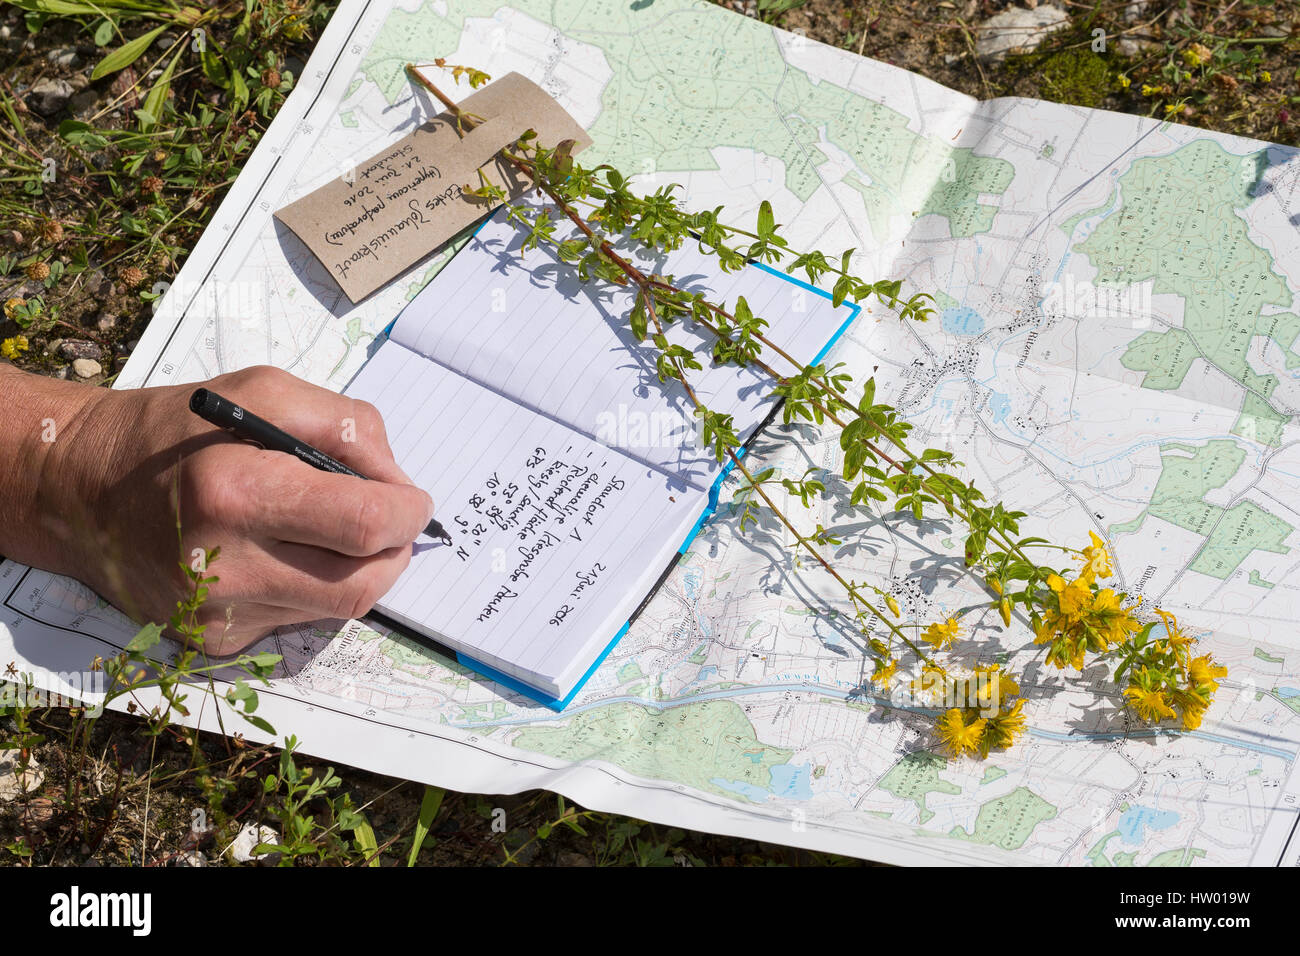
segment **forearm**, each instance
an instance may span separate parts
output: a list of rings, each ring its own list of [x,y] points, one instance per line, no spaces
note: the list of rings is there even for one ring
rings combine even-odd
[[[0,365],[0,409],[4,409],[4,421],[0,423],[0,502],[4,503],[4,517],[0,521],[0,555],[47,569],[67,573],[72,571],[70,541],[77,531],[74,526],[84,515],[84,508],[74,506],[78,477],[66,451],[75,443],[91,409],[107,396],[105,390],[24,373],[11,366]]]

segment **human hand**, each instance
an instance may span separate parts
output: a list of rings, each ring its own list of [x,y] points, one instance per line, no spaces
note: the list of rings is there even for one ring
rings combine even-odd
[[[54,444],[42,491],[42,509],[63,519],[55,522],[60,554],[41,565],[79,578],[137,621],[167,622],[191,587],[181,567],[200,559],[205,549],[221,548],[220,559],[209,572],[218,577],[199,616],[207,654],[236,654],[275,627],[324,618],[355,618],[365,613],[392,586],[411,558],[411,544],[433,516],[434,504],[395,464],[380,415],[371,405],[316,387],[278,369],[263,366],[219,376],[203,384],[366,475],[370,480],[320,471],[287,454],[263,450],[233,438],[190,412],[188,402],[195,385],[113,391],[99,390]]]

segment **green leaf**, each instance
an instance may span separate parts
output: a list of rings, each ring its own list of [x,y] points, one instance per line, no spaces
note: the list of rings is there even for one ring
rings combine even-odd
[[[437,815],[446,792],[441,788],[426,786],[422,800],[409,854],[407,863],[408,867],[414,867],[425,839]]]
[[[155,624],[147,624],[142,627],[126,646],[125,650],[131,654],[142,654],[159,643],[164,629],[163,625]]]
[[[847,276],[842,276],[836,282],[832,290],[833,298],[833,306],[837,308],[843,303],[851,287],[851,279]]]
[[[758,225],[757,232],[762,236],[767,236],[775,230],[776,226],[773,211],[769,201],[765,200],[761,203],[758,215]]]
[[[146,125],[150,128],[162,119],[164,105],[170,89],[171,80],[183,49],[175,54],[144,101],[142,109],[152,120]]]
[[[352,829],[359,849],[369,858],[368,867],[380,867],[377,841],[373,829],[370,824],[363,821],[351,828],[344,829]]]
[[[141,57],[151,44],[166,28],[164,24],[130,41],[105,56],[95,67],[90,78],[92,82],[112,73],[117,72],[129,66]]]
[[[864,386],[862,399],[859,405],[859,410],[865,413],[874,403],[875,388],[876,388],[874,377],[868,379]]]
[[[245,720],[256,728],[273,737],[276,733],[275,728],[270,723],[260,716],[243,713],[242,715]]]

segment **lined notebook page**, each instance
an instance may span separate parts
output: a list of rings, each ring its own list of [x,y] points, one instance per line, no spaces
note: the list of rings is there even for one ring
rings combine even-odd
[[[389,341],[383,344],[345,391],[349,396],[370,401],[381,411],[396,460],[412,479],[434,497],[438,517],[453,539],[451,546],[420,538],[411,564],[377,606],[382,611],[479,660],[558,697],[568,690],[609,642],[653,584],[704,508],[704,496],[669,477]]]
[[[721,466],[696,442],[692,404],[675,381],[661,386],[655,373],[653,345],[637,343],[626,325],[633,297],[624,289],[604,298],[594,298],[605,283],[581,284],[571,266],[556,261],[543,247],[519,256],[521,233],[499,211],[399,316],[391,338],[487,386],[648,463],[677,474],[698,487],[709,487]],[[855,311],[847,305],[835,309],[829,299],[753,265],[725,275],[690,242],[660,262],[641,262],[644,271],[675,275],[678,283],[695,291],[712,290],[711,301],[731,304],[743,294],[753,311],[770,322],[769,337],[802,363],[811,362]],[[770,406],[771,379],[759,370],[711,367],[712,333],[692,323],[673,327],[668,339],[693,350],[704,369],[687,373],[693,387],[707,408],[732,414],[742,440],[762,420]],[[782,375],[794,370],[774,356],[767,361]]]

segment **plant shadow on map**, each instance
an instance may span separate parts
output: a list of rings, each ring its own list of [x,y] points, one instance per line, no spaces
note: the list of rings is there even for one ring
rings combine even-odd
[[[1288,212],[1288,221],[1291,225],[1300,226],[1300,150],[1282,145],[1271,144],[1254,155],[1256,170],[1251,182],[1246,191],[1248,200],[1274,195]],[[1278,188],[1280,183],[1289,180],[1289,186],[1285,194]],[[1269,170],[1279,170],[1289,166],[1287,170],[1270,177]],[[1297,205],[1292,209],[1293,201]]]

